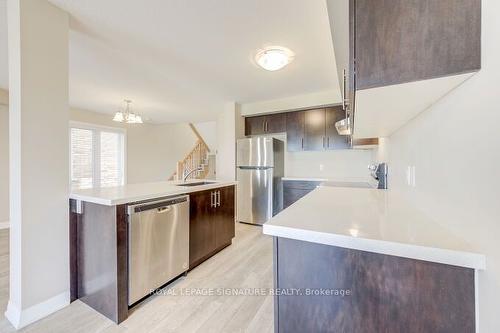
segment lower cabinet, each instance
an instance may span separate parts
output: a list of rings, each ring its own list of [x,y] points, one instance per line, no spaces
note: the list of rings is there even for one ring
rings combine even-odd
[[[289,206],[300,199],[307,194],[316,188],[322,182],[316,181],[305,181],[287,180],[283,180],[283,210]]]
[[[230,245],[235,234],[235,211],[234,186],[226,187],[192,193],[190,195],[190,224],[189,265],[191,269],[207,259],[228,245]]]

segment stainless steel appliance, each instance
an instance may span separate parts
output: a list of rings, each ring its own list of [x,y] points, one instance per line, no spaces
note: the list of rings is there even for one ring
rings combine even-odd
[[[180,196],[128,206],[129,224],[129,305],[133,304],[156,289],[188,270],[189,260],[189,196]]]
[[[388,183],[388,165],[385,163],[380,163],[378,164],[373,164],[369,166],[369,170],[371,171],[371,175],[377,182],[377,188],[380,189],[387,189]]]
[[[280,140],[269,137],[253,137],[237,140],[237,173],[238,187],[237,197],[238,199],[237,214],[239,222],[262,225],[276,214],[283,209],[282,188],[282,178],[284,175],[284,143]]]

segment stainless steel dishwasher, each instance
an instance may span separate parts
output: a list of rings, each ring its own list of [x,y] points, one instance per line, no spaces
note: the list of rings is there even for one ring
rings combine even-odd
[[[189,196],[180,196],[128,206],[129,224],[129,294],[128,305],[133,304],[153,291],[188,270],[189,260]]]

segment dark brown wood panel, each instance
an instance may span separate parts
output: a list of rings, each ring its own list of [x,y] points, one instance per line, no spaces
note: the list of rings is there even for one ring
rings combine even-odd
[[[78,220],[77,231],[77,266],[78,270],[77,285],[77,293],[80,300],[115,322],[119,323],[128,317],[127,299],[128,295],[127,275],[128,270],[127,263],[127,225],[124,213],[125,206],[105,206],[91,203],[83,202],[83,213]]]
[[[355,5],[355,55],[350,55],[356,59],[356,89],[364,89],[440,77],[479,70],[481,65],[481,0],[473,0],[356,0]]]
[[[213,209],[212,205],[213,201],[212,196],[213,190],[190,193],[190,210],[189,255],[190,268],[192,268],[204,258],[216,248],[215,239],[215,225]]]
[[[481,0],[443,0],[437,1],[427,0],[420,3],[421,16],[418,28],[421,29],[417,43],[419,50],[417,69],[419,75],[425,78],[447,75],[451,74],[478,71],[481,67]]]
[[[234,185],[229,187],[225,187],[216,190],[220,192],[220,205],[215,210],[216,248],[220,248],[220,247],[225,245],[231,243],[235,235],[235,194]]]
[[[275,242],[276,287],[282,290],[300,289],[302,294],[291,296],[277,296],[276,324],[279,332],[344,332],[348,333],[401,332],[415,333],[436,332],[470,333],[475,331],[475,312],[474,273],[472,269],[366,252],[282,238],[278,238]],[[304,295],[305,290],[340,290],[349,291],[350,296]]]
[[[283,192],[283,208],[285,209],[312,191],[314,189],[300,189],[290,188],[284,187]]]
[[[116,231],[117,229],[116,237],[117,257],[116,261],[117,265],[117,322],[119,323],[127,319],[128,315],[128,240],[128,220],[127,205],[118,205],[116,208]]]
[[[317,181],[297,180],[283,180],[283,188],[298,189],[314,190],[317,186],[321,184],[321,181]]]
[[[329,150],[344,149],[349,149],[349,136],[339,135],[335,125],[336,122],[341,120],[345,118],[346,116],[345,112],[342,108],[342,106],[337,106],[335,107],[331,107],[326,109],[326,143],[325,148]]]
[[[190,194],[190,269],[192,269],[224,248],[232,243],[232,239],[235,234],[235,193],[234,186],[229,186]],[[220,205],[213,206],[219,201],[217,197],[220,191]]]
[[[275,114],[267,115],[265,120],[266,122],[265,130],[266,128],[266,133],[270,134],[273,133],[278,133],[285,132],[286,130],[286,114],[284,113],[279,113]]]
[[[305,121],[305,115],[304,111],[298,111],[294,112],[290,112],[286,113],[286,122],[287,144],[287,151],[300,151],[304,150]]]
[[[69,237],[70,245],[69,243],[70,255],[70,303],[78,299],[78,272],[77,259],[78,255],[77,248],[77,228],[79,215],[76,211],[76,200],[70,198],[69,203],[69,218],[70,216],[69,225]]]
[[[315,109],[311,110],[304,111],[305,126],[304,137],[304,150],[311,151],[324,150],[326,142],[325,131],[325,109]]]
[[[245,135],[257,135],[264,134],[265,132],[265,124],[266,116],[257,116],[255,117],[246,117],[245,120]]]

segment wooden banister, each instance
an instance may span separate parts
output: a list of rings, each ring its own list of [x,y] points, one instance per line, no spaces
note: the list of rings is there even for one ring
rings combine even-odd
[[[184,175],[188,172],[197,168],[204,167],[202,171],[198,171],[191,174],[187,179],[204,178],[208,173],[208,167],[207,163],[209,148],[203,140],[199,138],[195,145],[192,149],[185,157],[185,158],[177,163],[176,172],[173,173],[169,180],[182,180]]]
[[[199,141],[201,141],[206,148],[208,153],[210,150],[208,146],[201,135],[200,134],[196,128],[192,123],[189,123],[189,126],[192,130],[196,136]]]

